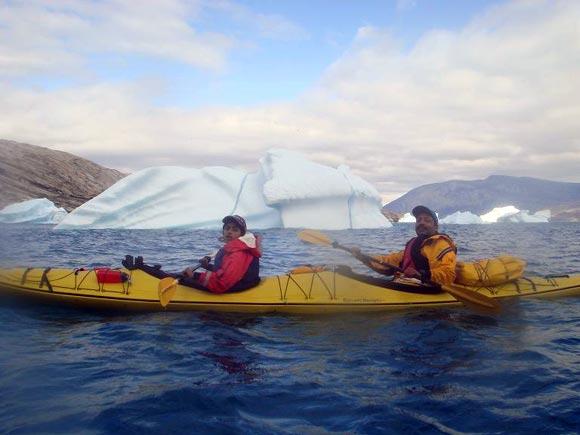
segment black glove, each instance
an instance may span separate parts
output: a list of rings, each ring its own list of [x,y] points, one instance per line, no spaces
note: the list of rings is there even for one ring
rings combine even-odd
[[[431,280],[431,274],[430,270],[419,270],[419,272],[421,276],[421,280],[423,283],[430,284]]]
[[[211,261],[211,257],[209,256],[205,256],[199,260],[199,264],[202,265],[200,266],[207,270],[212,270],[210,269],[211,267],[210,263]]]

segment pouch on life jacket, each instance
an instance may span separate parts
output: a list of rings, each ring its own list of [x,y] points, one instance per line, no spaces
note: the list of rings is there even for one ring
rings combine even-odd
[[[126,273],[116,270],[108,268],[96,268],[95,270],[97,278],[97,282],[102,283],[123,283],[128,281],[129,277]]]
[[[455,283],[468,286],[493,286],[503,284],[517,279],[523,276],[526,265],[526,261],[513,256],[504,255],[487,259],[477,260],[473,262],[457,262]]]

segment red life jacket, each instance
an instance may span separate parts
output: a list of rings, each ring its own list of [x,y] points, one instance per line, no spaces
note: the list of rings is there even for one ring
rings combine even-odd
[[[427,260],[421,253],[421,249],[423,242],[428,238],[424,237],[415,237],[406,244],[404,252],[403,257],[399,266],[404,271],[410,267],[411,267],[420,272],[429,270],[429,264]]]
[[[442,236],[449,241],[452,250],[456,253],[456,249],[450,237],[442,233],[437,233],[429,237],[423,236],[418,236],[410,240],[405,247],[403,258],[399,266],[403,271],[410,267],[412,267],[420,273],[423,278],[430,279],[431,274],[429,260],[422,254],[421,249],[426,243],[430,243],[429,240],[433,237]]]

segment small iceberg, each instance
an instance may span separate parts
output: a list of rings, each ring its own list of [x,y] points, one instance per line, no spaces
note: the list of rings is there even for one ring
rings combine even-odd
[[[398,221],[398,223],[411,223],[415,224],[416,223],[416,219],[415,216],[413,216],[411,212],[406,212]],[[435,213],[439,219],[439,215],[436,211]]]
[[[522,210],[517,213],[506,216],[499,219],[498,222],[526,223],[546,223],[550,222],[551,214],[550,210],[542,210],[532,214],[527,210]]]
[[[466,212],[459,211],[447,216],[439,221],[443,224],[482,224],[483,222],[482,218],[479,216],[467,211]]]
[[[399,219],[398,223],[415,223],[416,221],[415,217],[409,212],[407,212]]]
[[[480,216],[484,223],[494,223],[498,222],[498,220],[517,213],[521,211],[512,205],[503,207],[497,207],[485,214]]]
[[[497,207],[487,213],[480,216],[468,211],[457,211],[439,220],[441,224],[485,224],[502,222],[525,223],[545,223],[550,221],[551,217],[551,210],[542,210],[532,214],[527,210],[521,210],[510,204],[509,206]],[[415,223],[415,217],[410,213],[405,213],[403,217],[397,222],[408,223]]]
[[[67,215],[66,209],[56,207],[53,202],[46,198],[39,199],[33,199],[9,205],[0,210],[0,223],[19,223],[42,224],[57,224],[63,220]]]

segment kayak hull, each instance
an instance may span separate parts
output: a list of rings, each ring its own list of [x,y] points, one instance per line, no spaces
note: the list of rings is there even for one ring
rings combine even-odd
[[[376,279],[330,271],[273,276],[263,278],[259,286],[240,292],[218,295],[179,285],[169,305],[164,308],[160,305],[158,290],[159,280],[139,270],[121,270],[130,275],[130,280],[124,283],[98,283],[95,270],[53,269],[16,269],[0,269],[0,297],[10,295],[47,303],[97,309],[131,311],[187,311],[204,310],[231,312],[258,313],[276,312],[298,314],[349,313],[457,306],[462,304],[446,292],[434,293],[429,289],[414,283]],[[580,275],[544,278],[524,278],[497,287],[481,288],[461,287],[499,300],[526,297],[554,297],[580,295]]]

